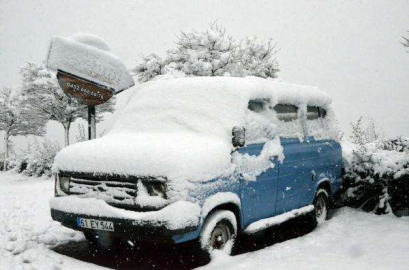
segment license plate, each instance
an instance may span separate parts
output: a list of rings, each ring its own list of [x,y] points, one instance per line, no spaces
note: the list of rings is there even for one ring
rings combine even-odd
[[[113,222],[108,221],[104,221],[91,219],[79,218],[78,216],[77,221],[77,225],[78,227],[91,229],[98,230],[110,231],[114,231],[114,226]]]

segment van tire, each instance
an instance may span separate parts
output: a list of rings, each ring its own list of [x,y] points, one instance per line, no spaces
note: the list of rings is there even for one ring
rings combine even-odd
[[[326,189],[319,188],[321,189],[318,189],[313,203],[314,207],[314,211],[311,212],[311,224],[314,228],[320,225],[325,222],[328,218],[329,204],[329,195]]]
[[[210,214],[206,219],[202,228],[201,232],[199,236],[198,243],[200,248],[205,254],[210,256],[213,250],[218,249],[230,255],[233,249],[234,244],[237,236],[237,221],[236,217],[233,212],[226,210],[216,210]]]

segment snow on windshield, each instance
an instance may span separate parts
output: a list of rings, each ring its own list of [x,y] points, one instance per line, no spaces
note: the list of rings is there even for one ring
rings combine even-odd
[[[231,130],[234,126],[243,125],[244,115],[247,105],[249,92],[243,80],[228,80],[217,78],[210,80],[207,78],[193,78],[189,79],[182,79],[159,81],[146,84],[135,90],[134,94],[130,99],[119,120],[112,129],[111,134],[126,133],[144,133],[151,132],[156,133],[189,132],[201,135],[215,136],[225,140],[231,137]]]

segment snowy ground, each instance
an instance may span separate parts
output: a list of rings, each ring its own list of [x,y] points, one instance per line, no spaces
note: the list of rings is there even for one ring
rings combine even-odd
[[[348,208],[342,208],[336,212],[330,220],[312,232],[301,237],[282,242],[261,250],[231,257],[218,252],[212,262],[203,269],[221,269],[225,270],[232,269],[349,269],[409,269],[409,218],[399,218],[392,216],[378,216],[371,214],[359,212]]]
[[[52,179],[28,179],[24,177],[7,173],[0,172],[0,269],[69,269],[75,267],[93,269],[98,268],[93,265],[75,260],[51,251],[50,248],[72,241],[79,241],[83,240],[83,235],[72,230],[64,228],[57,223],[51,220],[48,202],[49,198],[53,196],[54,188]]]
[[[218,251],[211,263],[203,267],[203,269],[343,269],[409,269],[409,217],[397,218],[393,216],[377,216],[346,208],[334,212],[333,217],[326,223],[312,232],[283,242],[274,240],[272,245],[266,240],[262,240],[261,248],[239,250],[240,255],[230,257]],[[48,200],[53,194],[53,179],[27,179],[21,176],[0,172],[0,252],[0,269],[94,269],[102,267],[88,262],[91,262],[108,267],[143,269],[152,268],[189,268],[200,265],[201,263],[182,264],[182,259],[187,257],[192,258],[189,254],[181,255],[181,260],[177,259],[172,263],[155,264],[155,259],[159,251],[155,249],[151,254],[138,250],[125,251],[125,260],[135,260],[135,263],[129,262],[121,266],[113,263],[121,253],[108,260],[106,255],[86,255],[88,247],[84,241],[82,234],[64,228],[50,219]],[[168,248],[169,253],[179,253],[173,248]],[[134,259],[132,254],[136,254]]]

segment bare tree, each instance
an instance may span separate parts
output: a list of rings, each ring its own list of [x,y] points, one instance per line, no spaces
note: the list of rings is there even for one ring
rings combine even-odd
[[[409,38],[407,38],[404,36],[401,37],[405,40],[401,41],[401,43],[405,48],[409,48]],[[409,31],[408,32],[409,34]]]

